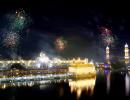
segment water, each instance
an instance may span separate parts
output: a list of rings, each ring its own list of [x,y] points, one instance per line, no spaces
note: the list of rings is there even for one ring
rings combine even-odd
[[[42,81],[32,81],[24,82],[6,83],[1,83],[0,86],[0,100],[23,100],[27,99],[34,100],[38,100],[36,99],[42,100],[46,98],[47,99],[67,99],[82,99],[99,97],[111,97],[115,96],[119,97],[130,96],[130,77],[129,73],[119,72],[118,73],[107,71],[109,70],[104,70],[106,71],[97,72],[97,73],[96,77],[77,80],[67,79],[46,81],[40,80]]]

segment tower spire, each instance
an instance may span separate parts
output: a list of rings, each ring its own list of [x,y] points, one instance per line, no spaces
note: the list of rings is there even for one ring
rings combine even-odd
[[[125,57],[125,63],[128,64],[129,62],[129,57],[130,59],[129,55],[129,51],[128,44],[126,42],[124,51],[125,55],[124,59]]]
[[[109,46],[107,46],[106,49],[106,61],[109,65],[110,63],[110,55]]]

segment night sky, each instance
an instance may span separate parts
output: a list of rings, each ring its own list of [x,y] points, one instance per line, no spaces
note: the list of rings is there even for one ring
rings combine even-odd
[[[18,49],[17,54],[19,56],[25,59],[32,59],[38,56],[39,52],[43,51],[49,55],[58,56],[66,58],[79,57],[88,57],[89,59],[93,59],[97,61],[101,61],[104,59],[105,55],[105,47],[101,42],[100,35],[101,33],[99,29],[101,27],[105,27],[111,29],[112,33],[112,34],[116,35],[117,39],[113,44],[111,48],[112,55],[123,57],[123,51],[124,45],[126,42],[130,45],[130,39],[129,35],[130,31],[130,14],[129,16],[130,11],[129,10],[130,6],[127,5],[121,2],[109,2],[111,1],[97,2],[94,1],[90,2],[84,2],[80,0],[78,1],[65,1],[61,0],[57,1],[52,1],[48,0],[43,2],[38,0],[33,1],[29,0],[13,1],[4,0],[4,2],[1,1],[0,6],[0,29],[1,39],[3,30],[6,30],[8,23],[6,16],[8,14],[14,12],[18,9],[23,8],[28,15],[31,19],[31,24],[22,31],[22,33],[20,43],[17,48]],[[63,37],[67,42],[65,49],[61,51],[57,50],[55,44],[55,40],[59,37]],[[0,52],[1,58],[11,58],[11,53],[9,48],[4,48],[1,42],[0,47]]]

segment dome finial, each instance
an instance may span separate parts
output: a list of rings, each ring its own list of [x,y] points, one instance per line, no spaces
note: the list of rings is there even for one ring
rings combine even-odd
[[[128,47],[128,44],[126,42],[125,47]]]
[[[106,49],[109,49],[109,46],[107,46]]]

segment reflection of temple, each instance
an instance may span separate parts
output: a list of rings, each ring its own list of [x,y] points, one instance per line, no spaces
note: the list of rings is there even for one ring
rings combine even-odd
[[[81,95],[82,91],[86,91],[88,93],[86,94],[92,95],[94,90],[96,78],[97,77],[93,78],[92,78],[81,80],[70,81],[69,84],[71,91],[71,93],[76,92],[78,99]]]
[[[92,74],[96,74],[95,66],[94,66],[93,62],[88,62],[88,59],[81,60],[79,57],[76,61],[74,58],[70,64],[69,68],[69,72],[74,74],[77,75],[81,75]]]

